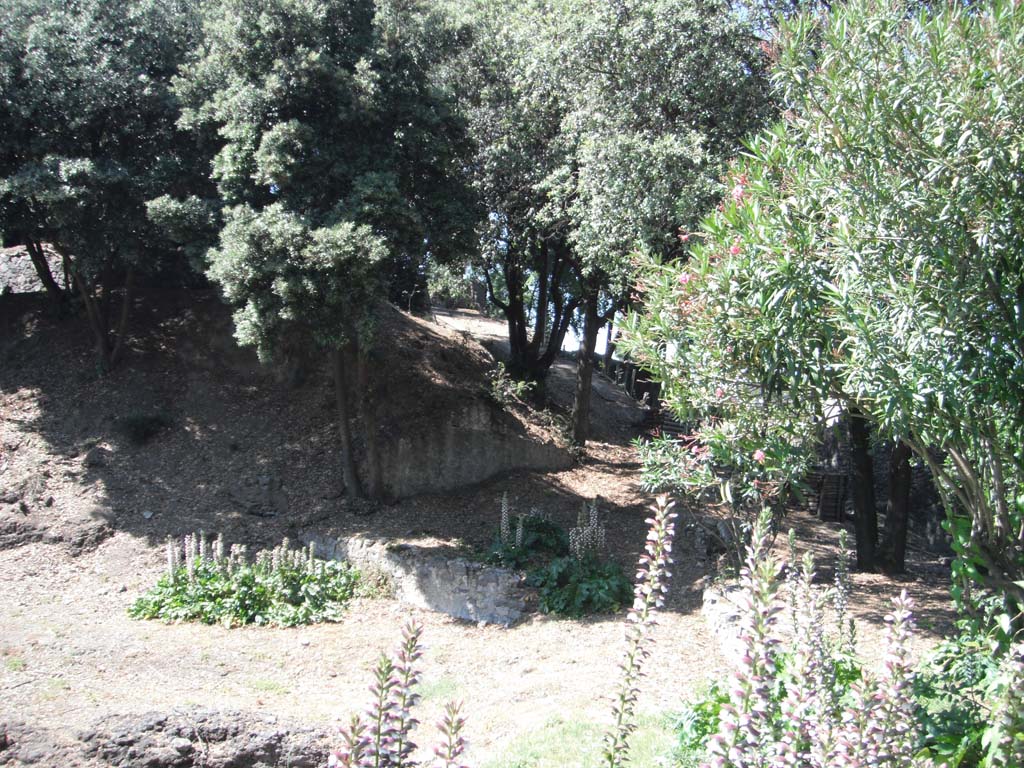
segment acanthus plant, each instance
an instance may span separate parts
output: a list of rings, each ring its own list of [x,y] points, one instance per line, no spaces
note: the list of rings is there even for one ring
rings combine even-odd
[[[416,747],[409,735],[418,722],[410,713],[420,697],[413,691],[421,676],[415,663],[422,657],[422,626],[411,621],[403,631],[403,642],[394,659],[382,655],[375,669],[371,706],[365,714],[352,716],[349,726],[341,729],[342,747],[330,755],[330,768],[413,768],[418,765],[411,757]],[[613,708],[614,723],[605,736],[604,764],[611,768],[621,768],[628,760],[630,734],[635,730],[635,707],[643,664],[650,656],[651,631],[656,624],[655,615],[663,606],[671,574],[669,570],[677,513],[673,511],[674,503],[664,495],[656,498],[644,553],[640,557],[632,607],[627,616],[627,649],[622,667],[623,677]],[[441,741],[433,747],[434,760],[430,768],[469,768],[462,760],[467,744],[462,734],[465,723],[461,705],[449,702],[438,726]]]
[[[934,763],[915,757],[918,735],[912,686],[914,678],[909,653],[913,625],[910,600],[905,592],[894,601],[894,609],[888,617],[887,648],[880,677],[856,680],[849,686],[849,700],[839,698],[844,686],[836,677],[847,656],[851,638],[843,632],[838,638],[825,637],[823,615],[825,596],[813,590],[813,561],[806,557],[797,575],[790,578],[794,624],[788,643],[789,655],[783,655],[778,617],[785,606],[780,591],[782,566],[769,555],[769,513],[759,519],[740,578],[742,587],[740,637],[743,650],[732,677],[729,703],[722,708],[717,731],[708,744],[709,758],[704,768],[869,768],[923,768]]]
[[[671,575],[669,568],[672,562],[671,553],[677,515],[673,510],[674,502],[670,502],[666,495],[660,495],[652,509],[655,515],[647,520],[650,527],[644,553],[640,558],[636,580],[633,606],[627,615],[626,652],[621,668],[623,673],[619,691],[614,701],[613,711],[614,725],[605,735],[604,764],[610,768],[621,768],[628,760],[629,746],[628,739],[635,727],[635,705],[637,700],[639,679],[642,675],[642,665],[649,657],[650,632],[656,624],[655,613],[663,606]]]
[[[411,620],[403,630],[403,640],[393,659],[382,653],[375,668],[374,681],[370,688],[372,701],[365,715],[354,715],[347,727],[341,729],[342,747],[331,754],[328,764],[331,768],[414,768],[420,765],[411,758],[417,746],[411,739],[411,732],[420,723],[411,713],[421,697],[414,690],[420,681],[420,672],[416,663],[422,656],[422,625]],[[431,768],[467,768],[460,761],[467,744],[461,734],[465,721],[460,714],[460,705],[448,703],[444,718],[437,724],[441,737],[441,742],[432,749],[437,759]]]

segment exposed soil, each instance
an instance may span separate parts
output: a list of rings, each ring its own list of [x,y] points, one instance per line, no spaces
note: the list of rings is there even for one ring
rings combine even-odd
[[[430,743],[433,723],[449,698],[466,702],[471,760],[478,765],[502,753],[512,739],[561,715],[604,722],[608,716],[624,632],[619,616],[572,621],[536,615],[510,628],[480,626],[381,599],[356,600],[343,623],[287,630],[173,625],[129,620],[126,607],[161,574],[164,537],[197,530],[220,531],[231,541],[266,547],[310,524],[388,537],[453,551],[488,545],[497,526],[499,497],[506,491],[519,510],[537,506],[565,524],[574,520],[581,500],[601,496],[612,556],[629,565],[643,547],[647,498],[638,485],[638,460],[630,442],[639,433],[642,411],[604,378],[597,383],[593,440],[582,463],[563,472],[510,475],[458,493],[407,499],[392,505],[349,504],[339,494],[330,389],[320,369],[266,371],[231,343],[227,314],[211,295],[173,294],[140,309],[127,363],[108,377],[97,378],[85,329],[49,319],[40,301],[21,303],[0,341],[0,721],[19,720],[67,745],[100,717],[190,707],[259,712],[329,729],[364,707],[370,667],[381,650],[392,648],[409,617],[426,625],[421,743]],[[503,325],[458,311],[437,318],[466,330],[395,316],[406,334],[395,355],[416,348],[399,369],[386,368],[395,429],[425,429],[467,391],[486,385],[486,369],[494,363],[471,336],[496,345]],[[675,579],[642,687],[640,709],[651,712],[672,711],[702,679],[723,674],[726,666],[699,612],[709,563],[683,532],[677,544]],[[889,597],[904,587],[918,600],[922,630],[916,645],[920,651],[948,631],[947,570],[912,551],[911,576],[898,584],[877,575],[856,574],[853,601],[863,651],[876,659]],[[836,528],[803,515],[793,516],[801,541],[826,558],[835,550]],[[555,439],[557,418],[512,406],[507,417],[538,438]],[[563,415],[571,397],[572,366],[563,360],[553,374],[548,392]],[[143,445],[131,441],[129,415],[158,417],[159,430]],[[448,401],[428,379],[448,390]]]

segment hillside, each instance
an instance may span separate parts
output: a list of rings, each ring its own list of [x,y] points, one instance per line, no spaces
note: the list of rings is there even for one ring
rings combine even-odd
[[[67,765],[82,764],[73,736],[107,716],[206,708],[251,712],[329,729],[363,706],[369,670],[378,651],[394,646],[404,619],[415,616],[426,625],[423,722],[432,723],[449,697],[467,702],[472,761],[485,765],[529,734],[559,727],[567,712],[584,722],[603,721],[623,630],[614,616],[571,621],[535,614],[509,629],[471,623],[385,599],[359,599],[342,623],[291,630],[237,629],[132,621],[125,609],[163,570],[163,539],[201,529],[259,548],[312,526],[339,535],[367,534],[449,555],[487,547],[495,534],[500,497],[507,492],[516,511],[537,507],[565,525],[574,521],[581,500],[599,496],[607,525],[610,556],[629,566],[643,545],[647,498],[638,485],[638,464],[631,444],[643,411],[605,380],[597,382],[594,440],[582,462],[554,471],[515,472],[442,494],[422,494],[390,504],[352,504],[339,496],[329,384],[323,371],[296,363],[266,370],[230,340],[228,314],[212,294],[159,295],[137,322],[127,364],[105,378],[97,378],[85,329],[50,319],[39,297],[16,296],[0,349],[0,596],[6,614],[0,646],[0,720],[29,722],[44,763],[61,754]],[[485,347],[500,348],[500,325],[468,313],[438,314],[438,323],[395,313],[389,331],[403,341],[386,349],[378,365],[386,374],[387,429],[404,436],[435,430],[469,400],[483,402],[494,360]],[[675,579],[642,692],[644,712],[669,712],[699,682],[725,665],[699,611],[710,562],[683,531],[678,538]],[[558,421],[571,397],[572,366],[562,361],[551,376],[552,413],[513,404],[494,415],[503,430],[536,442],[558,440]],[[875,649],[892,584],[876,576],[857,576],[861,644]],[[919,567],[905,585],[915,593],[932,632],[942,635],[946,586]],[[807,518],[799,523],[802,538],[827,558],[834,550],[834,531]],[[130,439],[140,423],[157,428],[141,445]]]

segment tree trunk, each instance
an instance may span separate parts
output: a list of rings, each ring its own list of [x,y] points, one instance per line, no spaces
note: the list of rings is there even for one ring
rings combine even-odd
[[[586,299],[584,306],[584,335],[578,354],[576,388],[572,415],[573,437],[574,443],[581,447],[585,445],[589,436],[593,365],[593,357],[601,321],[598,314],[596,293]]]
[[[346,493],[350,498],[358,499],[365,498],[359,481],[353,453],[351,429],[349,421],[350,413],[348,401],[349,397],[348,385],[342,350],[338,349],[333,349],[330,354],[335,393],[336,411],[340,441],[343,479]]]
[[[366,463],[367,495],[373,499],[378,499],[383,495],[382,475],[374,394],[372,388],[369,360],[365,351],[360,347],[357,352],[357,384],[359,391],[360,415],[366,450]]]
[[[877,540],[877,511],[875,503],[873,462],[870,450],[869,426],[864,414],[852,406],[849,412],[849,428],[853,469],[851,481],[851,491],[854,507],[854,518],[856,545],[857,567],[864,571],[874,571],[877,566],[876,552]]]
[[[884,535],[880,555],[880,563],[886,574],[902,573],[905,569],[905,560],[910,504],[910,496],[912,476],[910,463],[911,449],[907,444],[899,440],[895,445],[891,454]]]
[[[533,335],[529,347],[529,354],[532,359],[538,359],[547,331],[549,298],[548,297],[552,256],[550,248],[543,247],[543,256],[536,262],[541,268],[537,270],[538,288],[538,293],[535,311]]]
[[[520,264],[506,261],[503,265],[505,286],[508,294],[506,303],[497,296],[489,271],[485,268],[484,275],[490,300],[504,312],[508,328],[509,346],[508,373],[516,379],[535,382],[541,387],[550,367],[557,357],[574,312],[579,305],[578,300],[566,295],[561,285],[567,271],[566,256],[568,245],[563,240],[557,243],[537,242],[531,247],[529,259]],[[536,314],[531,320],[522,294],[530,274],[537,277],[537,299]]]
[[[33,240],[26,240],[26,249],[35,270],[46,292],[52,301],[55,307],[59,309],[63,304],[65,297],[64,292],[54,278],[51,271],[41,244]]]
[[[93,334],[97,359],[97,365],[102,373],[108,373],[112,368],[112,364],[108,333],[104,317],[92,288],[88,286],[73,263],[69,262],[65,255],[65,262],[69,264],[69,269],[86,311],[88,321]]]
[[[124,282],[121,309],[116,332],[116,336],[110,356],[110,364],[113,368],[118,364],[123,354],[131,305],[133,297],[134,269],[130,265],[127,269]]]

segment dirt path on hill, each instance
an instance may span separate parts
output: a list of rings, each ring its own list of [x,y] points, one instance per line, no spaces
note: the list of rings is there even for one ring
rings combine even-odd
[[[507,491],[519,509],[537,505],[562,522],[572,521],[581,498],[602,497],[614,558],[633,564],[643,543],[647,497],[638,486],[637,459],[630,443],[642,413],[603,378],[595,405],[595,438],[582,464],[558,473],[508,476],[452,495],[420,497],[377,509],[354,509],[329,494],[325,454],[331,444],[316,402],[299,411],[279,389],[255,386],[239,394],[215,375],[174,353],[183,339],[166,334],[167,351],[152,350],[145,365],[103,381],[90,376],[88,354],[33,347],[28,328],[6,373],[0,373],[0,489],[6,515],[0,534],[0,720],[17,719],[69,743],[101,716],[194,706],[257,711],[322,727],[334,727],[365,706],[371,666],[380,652],[396,646],[402,624],[413,617],[426,626],[420,744],[430,744],[433,725],[448,699],[465,702],[472,764],[487,765],[517,738],[559,717],[607,722],[624,632],[620,616],[571,621],[535,615],[508,629],[465,622],[380,599],[358,599],[342,623],[293,629],[207,627],[134,621],[125,613],[130,603],[156,580],[163,568],[162,537],[203,528],[255,546],[273,544],[316,515],[345,530],[460,546],[485,546],[495,530],[499,497]],[[726,665],[699,611],[708,563],[683,535],[677,545],[675,579],[642,685],[640,709],[654,714],[672,711],[704,679],[725,673]],[[84,437],[122,403],[182,401],[181,386],[192,388],[194,409],[176,420],[181,427],[144,450],[99,452]],[[262,519],[203,504],[204,489],[228,486],[233,476],[287,471],[290,485],[311,488],[308,508],[296,508],[292,515]],[[876,655],[889,593],[900,587],[877,577],[857,575],[853,603],[860,619],[860,646]],[[948,628],[944,575],[923,567],[903,584],[920,602],[926,621],[917,647],[924,648]],[[800,536],[827,555],[835,530],[807,518],[800,521]],[[559,403],[571,396],[571,366],[556,373],[553,395]],[[484,320],[469,318],[467,331],[480,334]]]

